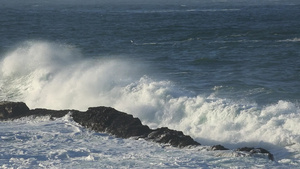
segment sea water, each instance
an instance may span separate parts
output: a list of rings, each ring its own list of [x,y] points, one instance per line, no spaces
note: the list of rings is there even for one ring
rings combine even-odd
[[[176,130],[180,130],[205,146],[220,144],[231,149],[247,146],[252,147],[263,147],[275,155],[275,161],[254,157],[238,157],[233,151],[219,152],[206,152],[205,148],[191,149],[178,149],[147,142],[143,140],[121,139],[102,133],[97,133],[85,129],[73,122],[69,115],[52,121],[47,117],[38,119],[26,118],[9,122],[1,122],[1,142],[0,165],[5,168],[167,168],[298,168],[300,163],[300,107],[299,102],[300,86],[300,7],[298,1],[263,1],[259,2],[235,1],[142,1],[112,1],[108,2],[63,0],[50,2],[37,0],[25,2],[15,0],[1,2],[0,19],[0,58],[0,100],[23,101],[31,108],[68,109],[86,110],[93,106],[109,106],[133,115],[152,128],[165,126]]]

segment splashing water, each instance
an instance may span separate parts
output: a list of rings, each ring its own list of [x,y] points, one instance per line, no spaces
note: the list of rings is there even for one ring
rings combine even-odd
[[[41,107],[55,109],[74,109],[85,110],[89,107],[102,105],[110,106],[138,117],[146,124],[153,128],[165,126],[178,130],[190,135],[204,145],[222,144],[230,148],[234,148],[242,146],[253,146],[270,148],[276,156],[285,159],[285,155],[281,157],[282,150],[294,152],[293,158],[300,157],[300,129],[299,125],[300,119],[300,110],[297,104],[287,101],[281,100],[277,103],[260,107],[255,103],[243,101],[233,101],[229,99],[216,97],[213,92],[210,96],[196,95],[191,92],[181,89],[172,82],[167,80],[155,80],[142,72],[146,72],[140,64],[112,58],[99,59],[83,57],[79,50],[72,46],[42,41],[27,41],[2,57],[0,64],[0,91],[0,100],[23,101],[31,108]]]

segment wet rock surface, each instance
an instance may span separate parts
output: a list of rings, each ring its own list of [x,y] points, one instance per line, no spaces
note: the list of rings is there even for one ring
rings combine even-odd
[[[3,101],[5,102],[0,102],[0,120],[5,119],[14,118],[23,117],[21,116],[26,116],[30,110],[29,109],[25,103],[21,102],[11,102]]]
[[[189,147],[193,147],[201,145],[201,144],[192,139],[190,136],[185,135],[180,131],[172,130],[166,127],[159,128],[154,130],[145,125],[141,123],[140,119],[136,118],[129,114],[112,109],[114,108],[99,106],[101,107],[94,107],[88,108],[87,112],[83,112],[76,110],[59,110],[39,109],[35,109],[31,110],[27,107],[25,103],[21,102],[0,102],[0,121],[7,120],[11,120],[23,117],[30,116],[50,116],[51,119],[63,117],[70,112],[72,113],[71,115],[74,121],[85,127],[98,132],[105,132],[113,135],[120,138],[143,138],[147,140],[180,148]],[[270,152],[265,149],[261,148],[244,147],[234,150],[240,152],[244,152],[251,156],[261,156],[259,155],[267,156],[269,160],[274,160],[274,156]],[[216,146],[211,146],[210,150],[213,151],[220,150],[218,151],[226,150],[230,150],[221,145],[214,145]]]
[[[225,146],[219,145],[213,145],[215,146],[211,146],[211,150],[213,151],[220,150],[228,150],[230,149],[223,147]]]
[[[167,127],[163,127],[152,131],[153,132],[149,133],[146,139],[148,140],[152,140],[159,143],[169,144],[175,147],[181,147],[179,148],[190,146],[197,146],[201,144],[195,141],[189,136],[183,134],[183,132],[169,129]]]
[[[151,131],[151,130],[148,126],[144,125],[142,125],[141,121],[137,118],[135,118],[131,115],[121,112],[109,107],[92,107],[94,108],[90,108],[85,112],[76,112],[72,114],[73,120],[85,127],[89,128],[95,131],[102,132],[106,132],[121,138],[137,137],[141,137],[143,138],[147,136]]]

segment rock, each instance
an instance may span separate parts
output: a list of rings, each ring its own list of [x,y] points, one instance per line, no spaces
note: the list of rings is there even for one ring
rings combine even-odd
[[[156,142],[165,144],[169,144],[175,147],[183,147],[197,145],[201,145],[195,141],[189,136],[184,135],[182,132],[168,129],[169,128],[163,128],[152,130],[147,126],[142,124],[138,118],[135,118],[131,115],[121,112],[109,107],[94,107],[89,109],[85,112],[77,112],[72,115],[74,121],[80,124],[85,127],[89,128],[95,131],[109,133],[116,136],[116,137],[125,138],[133,137],[138,138],[144,138]]]
[[[23,116],[29,112],[30,111],[26,104],[22,102],[11,102],[3,101],[5,102],[0,102],[0,120],[4,120],[12,118],[18,118]]]
[[[172,130],[165,127],[163,127],[152,131],[147,137],[146,139],[148,140],[152,140],[155,142],[167,144],[169,144],[175,147],[181,147],[179,148],[190,146],[197,146],[201,144],[195,141],[189,136],[184,135],[181,131]]]
[[[86,112],[80,113],[82,112],[73,113],[72,117],[73,117],[74,121],[82,125],[95,131],[102,132],[106,132],[116,136],[117,137],[125,138],[134,137],[141,137],[143,138],[147,136],[151,131],[151,130],[148,126],[142,125],[141,121],[137,118],[135,118],[131,115],[121,112],[118,111],[112,108],[106,107],[92,107],[94,108],[89,108]]]
[[[235,150],[238,151],[249,152],[251,156],[263,155],[267,155],[270,160],[274,161],[274,157],[273,154],[272,154],[268,151],[266,149],[260,148],[246,147],[242,147],[244,148],[239,148]]]
[[[98,132],[105,132],[121,138],[127,138],[131,137],[140,138],[145,138],[145,139],[164,144],[169,144],[175,147],[185,147],[189,146],[200,145],[189,136],[184,135],[181,131],[172,130],[167,128],[161,128],[154,130],[151,129],[147,126],[142,124],[138,118],[135,118],[131,115],[121,112],[109,107],[95,107],[89,108],[86,112],[82,112],[75,110],[59,110],[37,109],[29,110],[25,103],[17,102],[2,102],[0,105],[0,120],[4,120],[9,119],[18,118],[26,116],[50,116],[51,119],[65,116],[67,113],[72,112],[72,116],[74,121],[80,124],[85,127]]]
[[[74,121],[80,124],[85,127],[98,132],[105,132],[113,135],[120,138],[127,138],[131,137],[138,138],[143,138],[147,140],[159,143],[166,144],[176,147],[182,148],[187,147],[199,146],[201,144],[195,141],[189,136],[185,135],[180,131],[172,130],[166,127],[159,128],[154,130],[151,129],[147,126],[142,124],[138,118],[134,118],[132,115],[121,112],[109,107],[94,107],[90,108],[85,112],[81,112],[77,110],[59,110],[37,109],[30,110],[25,103],[19,102],[0,102],[0,120],[6,120],[19,118],[29,116],[50,116],[51,119],[65,116],[67,113],[71,112],[71,115]],[[254,148],[244,147],[236,150],[236,152],[241,152],[240,154],[243,156],[267,156],[270,160],[274,160],[274,156],[268,151],[262,148]],[[221,145],[216,145],[207,150],[229,150]]]
[[[219,150],[230,150],[221,145],[215,145],[210,147],[212,148],[210,150],[214,151]]]
[[[27,114],[29,115],[37,117],[38,116],[50,116],[50,119],[59,118],[64,116],[68,113],[70,112],[74,113],[75,112],[80,112],[76,110],[56,110],[40,109],[32,109],[34,110],[29,110],[31,111]]]

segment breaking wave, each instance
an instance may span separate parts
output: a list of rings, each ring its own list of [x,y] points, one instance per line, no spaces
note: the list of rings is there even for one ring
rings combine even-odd
[[[0,100],[23,101],[31,108],[41,107],[55,109],[74,109],[85,110],[89,107],[96,106],[110,106],[138,117],[146,124],[154,128],[164,126],[181,131],[190,135],[201,143],[207,145],[219,143],[229,147],[234,144],[258,146],[268,146],[291,147],[300,151],[300,109],[298,105],[289,101],[281,100],[277,103],[260,107],[256,103],[244,101],[234,101],[229,99],[216,97],[213,93],[208,96],[191,94],[192,92],[186,91],[175,85],[171,80],[157,80],[147,76],[146,71],[137,63],[115,58],[86,58],[73,46],[42,41],[27,41],[17,47],[10,52],[2,56],[0,64]]]

